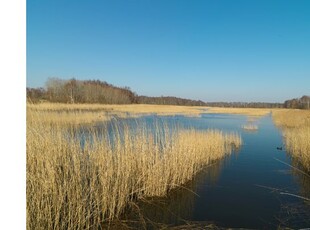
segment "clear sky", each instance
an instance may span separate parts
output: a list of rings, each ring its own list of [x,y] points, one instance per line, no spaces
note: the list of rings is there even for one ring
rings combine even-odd
[[[118,86],[127,86],[140,95],[157,96],[172,96],[209,101],[254,101],[281,102],[285,100],[310,94],[310,0],[304,0],[273,0],[229,0],[225,1],[205,0],[126,0],[95,1],[63,0],[27,0],[27,87],[43,87],[48,77],[58,77],[64,79],[99,79]]]

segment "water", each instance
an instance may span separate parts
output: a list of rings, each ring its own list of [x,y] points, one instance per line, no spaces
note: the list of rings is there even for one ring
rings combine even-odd
[[[274,125],[270,115],[253,122],[259,126],[258,131],[250,132],[244,130],[240,127],[248,122],[246,116],[215,114],[205,114],[200,117],[169,116],[165,117],[147,116],[139,119],[152,124],[155,118],[172,125],[181,124],[185,127],[192,127],[199,129],[215,128],[225,131],[236,131],[240,133],[244,143],[240,151],[208,167],[183,188],[170,192],[167,197],[150,199],[146,202],[140,202],[138,211],[132,210],[127,214],[128,218],[135,218],[140,215],[151,222],[172,226],[190,224],[194,226],[204,226],[211,223],[226,228],[277,229],[278,227],[301,228],[310,227],[310,203],[294,195],[310,198],[310,178],[295,170],[291,166],[297,166],[286,152],[277,150],[277,147],[283,146],[281,133]],[[134,124],[137,119],[127,119],[128,124]],[[149,224],[148,228],[154,228],[159,225]]]

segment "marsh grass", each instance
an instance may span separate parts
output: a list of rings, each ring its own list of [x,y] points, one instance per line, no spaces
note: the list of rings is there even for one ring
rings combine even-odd
[[[111,120],[111,118],[117,116],[122,118],[131,117],[135,117],[143,115],[156,114],[161,116],[169,115],[173,115],[180,114],[186,116],[199,116],[203,111],[206,107],[192,106],[184,106],[162,105],[147,105],[141,104],[119,105],[88,104],[74,104],[52,103],[45,102],[45,103],[32,104],[30,103],[27,104],[27,109],[30,111],[36,111],[48,116],[50,121],[54,121],[58,123],[64,123],[62,124],[73,123],[90,123],[96,121]]]
[[[27,229],[97,229],[108,225],[110,221],[118,218],[129,204],[146,197],[154,197],[165,196],[169,191],[190,181],[205,166],[231,153],[234,148],[238,148],[242,143],[240,136],[234,133],[226,134],[216,130],[210,130],[200,131],[178,127],[168,130],[168,126],[164,124],[156,124],[154,131],[149,131],[145,125],[141,124],[133,131],[127,125],[120,127],[116,121],[113,125],[114,129],[112,133],[107,128],[98,130],[87,126],[83,130],[87,134],[84,138],[82,146],[79,134],[82,129],[73,122],[62,123],[54,119],[54,115],[50,116],[48,112],[28,109],[27,114],[27,217]],[[68,122],[72,118],[69,112]],[[80,116],[80,112],[76,112],[76,116]],[[65,111],[60,116],[65,117]]]
[[[141,117],[139,116],[154,114],[161,116],[174,115],[181,115],[193,117],[199,117],[203,113],[239,114],[248,116],[251,119],[257,119],[261,116],[267,115],[270,111],[270,109],[242,108],[222,108],[212,107],[190,106],[157,105],[132,104],[128,105],[114,105],[92,104],[75,104],[53,103],[46,102],[34,104],[27,102],[27,113],[32,112],[36,112],[41,114],[40,121],[45,122],[64,125],[73,125],[106,121],[109,121],[115,117],[124,118]]]
[[[250,131],[254,131],[258,130],[258,126],[253,124],[245,124],[247,125],[243,125],[242,128],[245,130]]]
[[[211,107],[205,112],[208,113],[214,113],[229,114],[233,114],[244,115],[248,116],[252,119],[256,119],[259,117],[267,115],[271,112],[271,109],[257,108],[231,108],[215,107]]]
[[[302,164],[305,169],[310,172],[310,110],[300,110],[285,109],[281,110],[273,110],[273,119],[276,125],[280,127],[282,130],[287,151]]]

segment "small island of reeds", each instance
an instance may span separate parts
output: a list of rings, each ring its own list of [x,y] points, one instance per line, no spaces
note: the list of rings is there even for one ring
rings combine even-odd
[[[253,124],[245,124],[247,125],[243,125],[242,128],[243,129],[249,131],[254,131],[258,130],[258,126]]]

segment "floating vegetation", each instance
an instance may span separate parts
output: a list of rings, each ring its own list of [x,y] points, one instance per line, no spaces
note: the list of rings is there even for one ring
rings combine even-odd
[[[253,124],[245,124],[247,125],[243,125],[242,128],[245,130],[250,131],[254,131],[258,130],[258,126]]]

